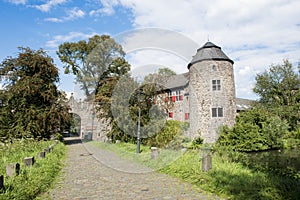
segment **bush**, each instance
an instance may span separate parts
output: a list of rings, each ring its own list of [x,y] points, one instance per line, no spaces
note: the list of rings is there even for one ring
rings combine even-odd
[[[192,140],[191,148],[194,149],[200,149],[201,145],[202,146],[204,139],[199,136],[199,137],[194,138],[193,142]]]
[[[145,144],[148,146],[153,146],[161,148],[163,147],[172,148],[178,148],[181,144],[183,142],[184,138],[180,137],[183,133],[183,123],[179,121],[172,120],[168,120],[166,123],[164,128],[158,133],[152,137],[145,139]]]
[[[237,151],[257,151],[273,149],[278,149],[283,148],[283,139],[284,135],[288,132],[289,127],[286,121],[281,120],[278,116],[272,115],[265,111],[260,109],[253,109],[240,114],[236,120],[236,124],[231,128],[225,126],[221,129],[220,136],[217,142],[216,146],[230,148]]]

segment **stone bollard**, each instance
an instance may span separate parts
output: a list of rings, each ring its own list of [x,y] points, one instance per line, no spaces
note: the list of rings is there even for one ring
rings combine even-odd
[[[40,158],[45,158],[46,154],[46,153],[47,152],[43,151],[39,153],[38,156]]]
[[[44,150],[46,154],[50,153],[51,149],[49,148],[45,148]]]
[[[212,157],[209,155],[207,155],[203,157],[202,160],[202,171],[205,172],[209,171],[212,167]]]
[[[122,142],[120,140],[116,140],[115,143],[118,144]]]
[[[6,173],[8,177],[11,177],[15,175],[19,175],[20,171],[20,164],[18,163],[11,163],[7,165],[6,168]]]
[[[154,159],[158,157],[159,153],[159,151],[157,147],[151,147],[151,159]]]
[[[60,142],[58,140],[55,140],[55,145],[56,145]]]
[[[0,190],[4,189],[4,176],[2,174],[0,177]]]
[[[23,160],[24,165],[28,167],[32,166],[34,163],[34,157],[25,157]]]

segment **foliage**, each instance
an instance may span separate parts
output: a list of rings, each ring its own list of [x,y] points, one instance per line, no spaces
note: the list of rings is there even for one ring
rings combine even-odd
[[[58,73],[58,69],[54,66],[53,61],[42,49],[35,51],[28,48],[24,48],[20,47],[20,52],[16,58],[9,57],[0,64],[0,71],[1,77],[4,83],[4,89],[1,94],[2,103],[0,121],[2,129],[0,131],[1,141],[6,142],[14,138],[26,138],[30,137],[37,138],[50,138],[51,135],[63,130],[68,124],[70,120],[70,115],[68,112],[68,107],[64,105],[66,95],[58,90],[56,84],[59,80]]]
[[[97,94],[99,88],[102,84],[105,79],[111,77],[111,74],[124,74],[130,70],[130,65],[124,60],[125,53],[120,45],[116,43],[114,39],[107,35],[96,35],[92,37],[87,41],[83,40],[76,42],[66,42],[60,45],[57,53],[62,63],[64,63],[65,73],[72,73],[76,76],[76,80],[81,86],[84,91],[87,98],[91,98],[91,95]],[[123,63],[121,68],[120,63]]]
[[[182,140],[184,140],[185,139],[181,137],[183,133],[183,122],[172,120],[168,120],[162,130],[152,137],[146,139],[144,142],[147,146],[152,146],[162,148],[162,147],[167,148],[177,148],[181,147]]]
[[[193,139],[191,146],[192,149],[200,149],[203,143],[204,139],[200,137],[197,137]]]
[[[277,116],[268,112],[268,111],[261,109],[252,109],[242,113],[236,118],[236,122],[234,126],[230,128],[226,126],[221,129],[220,135],[215,148],[223,147],[230,148],[237,151],[256,151],[272,149],[278,149],[283,147],[283,139],[284,135],[288,132],[288,126],[287,122],[282,120]]]
[[[166,67],[164,68],[160,68],[158,69],[158,73],[151,73],[144,77],[144,83],[159,83],[161,84],[165,82],[167,78],[168,79],[171,75],[172,76],[176,75],[176,73],[170,69]]]
[[[285,149],[299,149],[300,147],[300,128],[296,129],[298,130],[288,132],[283,138],[284,144]]]
[[[279,65],[271,65],[269,69],[260,74],[257,75],[256,80],[256,84],[253,90],[260,97],[259,101],[261,106],[262,106],[278,116],[283,120],[287,120],[290,126],[291,130],[297,129],[298,125],[299,118],[300,100],[300,92],[299,87],[300,83],[299,74],[295,72],[292,65],[288,60],[284,60],[283,64]]]
[[[36,156],[41,151],[48,146],[54,142],[52,141],[41,141],[39,142],[31,140],[22,140],[16,143],[6,146],[2,146],[0,151],[1,157],[0,168],[1,174],[5,174],[5,166],[10,163],[15,162],[20,163],[21,167],[21,171],[19,175],[9,178],[5,176],[4,189],[2,193],[0,193],[0,199],[34,199],[41,194],[51,187],[54,181],[57,176],[63,165],[63,161],[65,156],[66,148],[62,143],[56,144],[50,154],[47,154],[46,158],[42,159],[36,159],[35,163],[32,167],[28,168],[23,166],[22,159],[29,156]]]

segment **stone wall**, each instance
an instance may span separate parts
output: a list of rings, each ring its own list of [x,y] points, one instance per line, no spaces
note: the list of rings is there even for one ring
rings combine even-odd
[[[235,90],[233,66],[229,61],[217,61],[211,60],[209,61],[203,61],[193,64],[190,68],[189,92],[190,96],[189,98],[190,102],[190,131],[192,135],[197,135],[199,130],[205,143],[214,143],[218,138],[218,129],[223,125],[233,126],[235,119],[236,113]],[[212,108],[217,107],[223,108],[223,117],[212,117]],[[221,80],[221,91],[212,91],[212,80]]]

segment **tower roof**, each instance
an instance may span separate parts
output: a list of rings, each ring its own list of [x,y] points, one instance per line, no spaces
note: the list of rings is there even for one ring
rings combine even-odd
[[[210,60],[214,60],[227,61],[233,64],[234,62],[228,57],[226,55],[221,49],[222,48],[216,45],[211,42],[206,42],[202,47],[198,49],[196,54],[197,55],[193,56],[192,61],[188,64],[188,68],[190,68],[190,66],[198,62]]]

